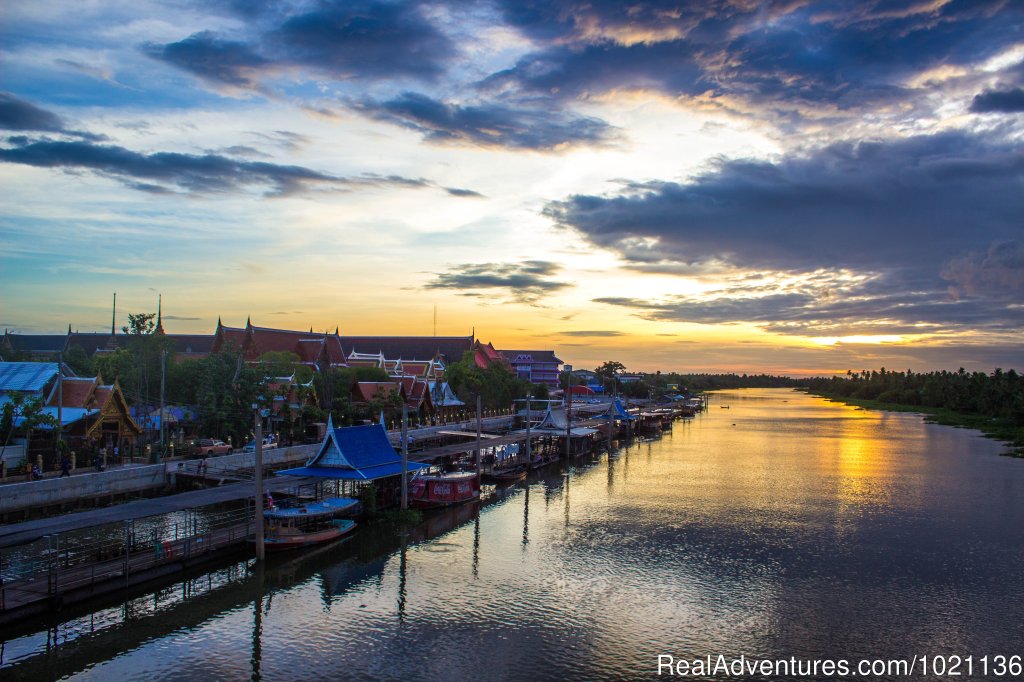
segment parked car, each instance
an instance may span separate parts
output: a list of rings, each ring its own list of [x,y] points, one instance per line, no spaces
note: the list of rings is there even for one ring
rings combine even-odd
[[[279,444],[275,436],[271,435],[263,438],[262,441],[262,450],[266,450],[276,448]],[[255,451],[255,439],[244,446],[242,451],[246,453],[251,453]]]
[[[192,447],[192,452],[193,456],[205,456],[231,454],[233,451],[232,447],[220,440],[204,438],[196,440]]]

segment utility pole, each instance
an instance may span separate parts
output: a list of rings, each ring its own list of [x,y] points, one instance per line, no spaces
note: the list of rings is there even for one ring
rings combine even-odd
[[[401,510],[404,511],[408,509],[408,405],[403,401],[402,410],[401,437],[402,471],[401,478]]]
[[[527,392],[526,401],[526,440],[525,449],[527,466],[532,466],[532,450],[531,427],[531,401],[532,395]]]
[[[263,562],[265,555],[264,539],[263,488],[262,427],[259,406],[255,402],[252,406],[254,411],[255,431],[254,442],[255,450],[255,548],[257,561]]]
[[[61,450],[63,424],[62,415],[62,410],[63,400],[62,395],[63,371],[62,352],[58,352],[58,403],[57,416],[58,424],[57,431],[58,455],[64,456]]]
[[[480,485],[482,476],[482,457],[481,446],[482,418],[481,411],[482,401],[480,393],[478,391],[476,403],[477,420],[476,437],[476,467],[477,489]]]
[[[571,392],[571,386],[566,389],[566,397],[565,401],[566,407],[566,440],[565,453],[567,462],[571,456],[571,401],[572,397]]]
[[[161,359],[161,380],[160,413],[160,449],[156,459],[158,463],[163,456],[165,451],[165,421],[166,417],[165,404],[166,360],[167,351],[163,349]]]

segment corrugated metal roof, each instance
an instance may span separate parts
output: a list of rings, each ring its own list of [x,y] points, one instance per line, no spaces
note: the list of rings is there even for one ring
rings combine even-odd
[[[0,362],[0,391],[41,392],[56,375],[58,371],[58,363],[12,362]]]

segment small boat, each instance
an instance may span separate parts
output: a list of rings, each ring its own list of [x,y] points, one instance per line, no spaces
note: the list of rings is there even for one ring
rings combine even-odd
[[[273,508],[264,512],[265,531],[264,536],[264,546],[266,551],[278,551],[299,548],[333,541],[352,532],[357,525],[353,520],[336,518],[358,505],[358,501],[350,498],[326,498],[326,499],[290,508]]]
[[[730,406],[728,405],[720,405],[722,406],[718,406],[722,409],[730,409]]]
[[[528,471],[525,465],[494,469],[481,475],[484,483],[505,484],[516,482],[526,478]]]
[[[479,484],[476,472],[457,472],[438,474],[418,474],[411,479],[409,490],[409,503],[414,507],[425,509],[450,506],[473,500],[479,499],[480,493]]]

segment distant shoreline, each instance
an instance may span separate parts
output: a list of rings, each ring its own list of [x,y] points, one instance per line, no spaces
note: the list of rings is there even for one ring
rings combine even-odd
[[[919,413],[925,415],[925,422],[964,428],[974,429],[983,433],[986,437],[1006,443],[1012,449],[1000,455],[1024,459],[1024,427],[1015,427],[1004,420],[984,415],[959,413],[945,408],[937,408],[886,402],[875,400],[853,398],[837,394],[804,389],[807,393],[825,398],[831,401],[872,410]]]

